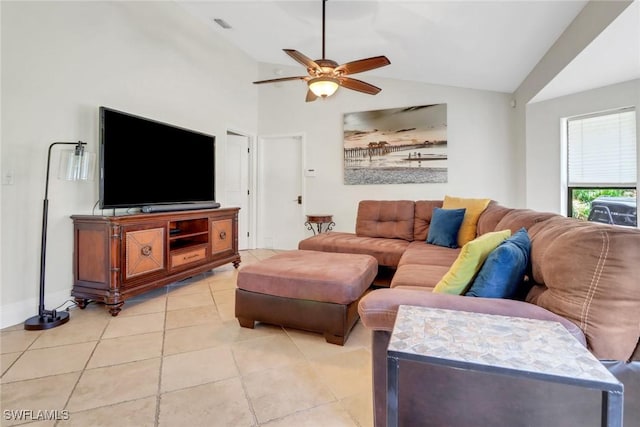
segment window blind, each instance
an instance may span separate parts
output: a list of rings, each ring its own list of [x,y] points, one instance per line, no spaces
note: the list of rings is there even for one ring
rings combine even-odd
[[[636,164],[636,116],[634,108],[614,113],[569,119],[567,123],[568,141],[568,176],[569,186],[598,186],[602,185],[617,186],[636,186],[637,179]]]

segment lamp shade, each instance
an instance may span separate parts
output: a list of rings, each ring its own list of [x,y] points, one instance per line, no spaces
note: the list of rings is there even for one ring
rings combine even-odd
[[[316,96],[320,97],[325,98],[334,94],[339,86],[339,82],[337,79],[329,77],[319,77],[309,80],[308,84],[309,88]]]
[[[65,150],[61,150],[60,155],[60,162],[58,176],[59,179],[71,181],[88,180],[93,180],[94,176],[95,158],[96,157],[95,153],[87,152],[84,148],[84,146],[80,146],[73,149]]]

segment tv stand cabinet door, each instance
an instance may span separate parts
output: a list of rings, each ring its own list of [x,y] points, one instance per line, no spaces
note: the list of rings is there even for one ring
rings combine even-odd
[[[234,238],[233,227],[233,219],[214,219],[211,223],[212,236],[211,241],[211,251],[214,256],[221,253],[233,250],[233,242]]]
[[[103,217],[83,216],[73,216],[74,224],[74,243],[73,266],[74,281],[73,288],[71,293],[80,308],[85,308],[89,300],[100,301],[114,306],[121,303],[122,299],[121,290],[121,226]]]
[[[131,230],[126,228],[123,231],[124,245],[125,249],[124,254],[124,280],[125,282],[143,275],[166,270],[166,225],[160,225],[152,228],[136,229]]]
[[[91,291],[106,293],[109,289],[113,271],[117,271],[117,265],[112,265],[112,260],[117,260],[116,256],[112,256],[112,250],[116,255],[119,248],[111,246],[112,242],[119,244],[119,227],[111,227],[108,222],[88,221],[74,221],[74,253],[73,261],[74,283],[74,293],[80,288]]]

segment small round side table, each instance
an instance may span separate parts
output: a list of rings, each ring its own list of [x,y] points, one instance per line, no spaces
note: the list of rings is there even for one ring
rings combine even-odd
[[[309,230],[313,231],[314,235],[319,234],[323,232],[323,226],[326,224],[324,231],[325,232],[331,231],[335,223],[333,222],[332,215],[306,215],[307,220],[304,224],[307,228]],[[314,229],[314,224],[316,225],[316,229]]]

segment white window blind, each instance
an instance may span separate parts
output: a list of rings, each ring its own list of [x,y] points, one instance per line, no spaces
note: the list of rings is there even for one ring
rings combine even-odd
[[[636,117],[634,108],[614,113],[569,119],[567,123],[568,141],[568,176],[569,186],[597,186],[601,185],[620,186],[636,186],[637,179],[636,164]]]

